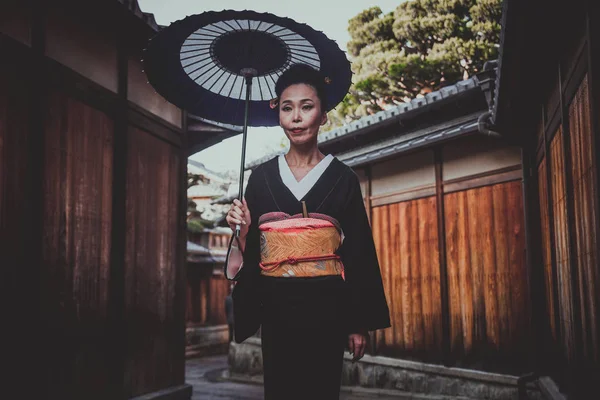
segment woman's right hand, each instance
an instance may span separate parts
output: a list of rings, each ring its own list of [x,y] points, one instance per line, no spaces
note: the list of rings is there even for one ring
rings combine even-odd
[[[238,201],[240,200],[235,199],[225,219],[235,235],[236,225],[240,225],[240,234],[239,239],[245,240],[246,236],[248,232],[251,221],[251,216],[245,198],[242,198],[243,202]]]

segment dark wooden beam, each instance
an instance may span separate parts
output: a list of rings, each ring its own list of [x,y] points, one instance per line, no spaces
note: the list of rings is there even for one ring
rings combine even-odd
[[[588,79],[589,89],[588,93],[589,99],[591,123],[591,132],[595,166],[595,181],[592,182],[595,187],[594,206],[596,213],[596,218],[594,222],[596,233],[596,257],[600,256],[600,238],[598,234],[600,230],[600,172],[598,166],[600,158],[600,35],[600,26],[598,25],[600,20],[600,12],[596,1],[588,0],[586,3],[586,43]],[[587,382],[591,383],[592,389],[596,385],[600,376],[600,366],[596,363],[596,375],[588,378]],[[600,344],[600,331],[594,339],[597,345]],[[600,303],[600,294],[595,292],[596,301]],[[596,276],[596,285],[600,284],[600,277]]]
[[[451,343],[449,297],[448,280],[446,252],[446,234],[445,223],[443,173],[443,159],[441,146],[434,149],[435,176],[436,186],[436,204],[438,228],[438,245],[439,257],[440,279],[441,310],[442,314],[442,358],[444,365],[449,366],[453,364],[453,359],[450,344]]]
[[[117,28],[119,32],[115,45],[117,49],[118,96],[114,116],[113,159],[112,213],[111,252],[109,295],[109,317],[111,344],[111,376],[109,393],[115,398],[125,398],[125,367],[126,341],[127,335],[125,321],[125,254],[127,225],[126,210],[128,139],[127,99],[128,93],[128,49],[126,41],[122,40],[127,30],[122,18],[118,23]]]
[[[578,381],[578,370],[581,364],[583,358],[582,351],[582,330],[583,325],[581,312],[579,278],[579,273],[576,261],[577,260],[576,243],[573,184],[572,173],[572,162],[570,138],[571,138],[568,103],[569,99],[565,99],[562,83],[562,70],[559,66],[559,85],[560,101],[559,105],[560,109],[562,133],[562,149],[564,156],[563,168],[565,187],[566,217],[566,223],[567,233],[569,240],[568,247],[570,274],[570,285],[573,308],[574,336],[574,350],[575,365],[569,371],[572,376],[574,381]]]
[[[546,176],[540,179],[546,179],[546,200],[548,216],[548,224],[550,243],[550,253],[553,285],[552,290],[553,304],[555,305],[553,318],[556,329],[557,343],[562,343],[561,320],[559,311],[560,307],[558,292],[558,275],[555,248],[556,245],[554,235],[554,216],[552,198],[552,170],[551,161],[549,157],[550,143],[550,136],[548,132],[549,127],[543,126],[544,148],[544,157],[546,168]],[[565,367],[559,358],[554,360],[552,367],[559,371]],[[544,116],[544,107],[542,107],[542,121],[546,120]]]
[[[186,322],[185,318],[186,300],[187,270],[187,179],[187,114],[184,110],[182,113],[182,130],[180,138],[181,146],[178,150],[179,157],[178,180],[179,184],[178,191],[177,224],[177,251],[175,285],[175,296],[174,303],[175,307],[174,318],[174,322],[176,326],[176,343],[177,359],[178,365],[176,366],[178,378],[183,382],[185,378],[185,352],[186,342],[185,338]]]
[[[43,249],[45,196],[44,189],[46,143],[45,136],[46,105],[48,97],[48,78],[44,60],[46,41],[46,25],[45,20],[46,2],[36,0],[32,1],[31,49],[30,57],[22,61],[24,72],[16,74],[23,77],[24,88],[27,92],[30,103],[27,171],[25,175],[27,211],[23,216],[24,238],[22,250],[24,263],[18,272],[16,280],[18,293],[16,298],[23,299],[22,307],[16,307],[19,312],[14,326],[24,334],[16,339],[18,344],[22,339],[26,341],[20,349],[25,350],[17,360],[17,369],[20,379],[16,381],[24,383],[33,391],[29,393],[32,397],[47,396],[50,385],[49,376],[53,366],[48,350],[33,333],[40,330],[48,332],[45,327],[49,328],[54,321],[50,321],[47,300],[51,294],[43,279],[44,269]],[[37,385],[29,385],[25,378],[38,375]],[[32,355],[40,363],[22,363]],[[28,366],[34,368],[27,372]],[[46,337],[52,342],[53,337]],[[35,354],[28,354],[32,349]]]
[[[547,335],[550,327],[545,302],[546,297],[544,273],[544,266],[542,262],[540,214],[539,201],[537,165],[536,159],[538,137],[536,128],[523,132],[525,136],[524,145],[521,150],[522,178],[523,204],[525,230],[526,260],[530,310],[529,308],[530,326],[528,342],[532,350],[528,354],[531,367],[537,370],[541,366],[545,365],[547,356],[546,347],[549,343],[545,340],[551,335]]]

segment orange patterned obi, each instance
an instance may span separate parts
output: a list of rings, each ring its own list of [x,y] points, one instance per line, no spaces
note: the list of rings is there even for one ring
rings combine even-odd
[[[340,224],[334,219],[322,214],[310,213],[306,219],[300,214],[292,216],[284,213],[276,212],[263,215],[259,220],[259,229],[261,233],[261,261],[260,266],[262,275],[274,277],[310,277],[340,275],[344,278],[343,266],[339,256],[335,252],[339,249],[342,240]]]

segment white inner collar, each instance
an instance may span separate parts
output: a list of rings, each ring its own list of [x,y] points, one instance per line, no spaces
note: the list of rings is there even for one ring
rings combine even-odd
[[[330,153],[314,167],[299,181],[296,180],[286,160],[284,155],[280,155],[278,159],[279,169],[280,175],[283,182],[297,199],[300,200],[309,192],[333,160],[334,158]]]

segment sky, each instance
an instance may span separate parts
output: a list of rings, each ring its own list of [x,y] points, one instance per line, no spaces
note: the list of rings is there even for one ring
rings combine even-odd
[[[197,14],[207,11],[220,11],[224,9],[241,10],[249,9],[260,12],[269,12],[278,16],[291,18],[298,22],[305,23],[315,29],[323,31],[329,38],[335,40],[342,49],[346,51],[346,44],[350,39],[347,29],[348,21],[362,11],[373,6],[379,6],[384,13],[392,11],[404,0],[303,0],[299,1],[271,0],[222,0],[207,2],[188,0],[137,0],[143,12],[153,13],[158,24],[165,25],[193,14]],[[220,172],[232,171],[238,172],[241,153],[241,135],[238,135],[189,157],[203,163],[207,168]],[[257,128],[249,127],[248,134],[246,157],[247,162],[254,160],[282,148],[282,144],[287,140],[279,127],[271,128]]]

